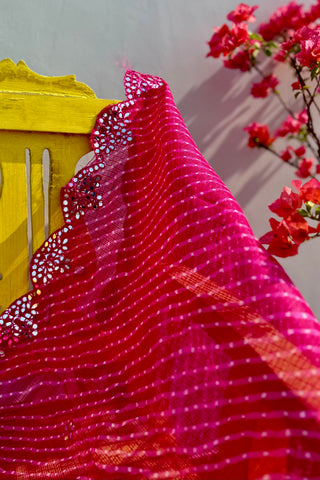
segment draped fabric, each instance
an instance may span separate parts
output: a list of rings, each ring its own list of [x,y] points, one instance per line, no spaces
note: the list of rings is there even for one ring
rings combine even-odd
[[[125,76],[126,100],[101,112],[92,133],[93,160],[62,189],[61,201],[65,224],[47,240],[34,256],[29,269],[34,289],[14,302],[0,317],[0,479],[53,479],[80,480],[135,479],[236,480],[319,479],[319,324],[295,287],[279,265],[256,240],[241,209],[227,188],[203,158],[190,136],[176,107],[167,84],[159,78],[128,71]]]

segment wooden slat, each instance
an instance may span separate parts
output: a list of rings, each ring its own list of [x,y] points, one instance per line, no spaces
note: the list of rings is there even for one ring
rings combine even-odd
[[[30,137],[25,135],[25,141],[27,146],[30,151],[31,169],[30,175],[31,191],[31,208],[32,240],[32,247],[33,253],[44,241],[44,200],[42,184],[42,153],[44,148],[42,142],[37,142],[37,139],[33,136]]]
[[[100,111],[108,105],[117,103],[119,101],[99,99],[42,95],[20,95],[16,93],[0,93],[0,125],[2,130],[12,130],[42,132],[89,134],[94,126],[95,118]]]
[[[13,293],[17,297],[28,291],[28,255],[27,224],[27,192],[26,175],[25,152],[25,145],[21,135],[14,132],[4,132],[0,131],[0,159],[2,174],[2,185],[0,203],[0,271],[2,278],[0,285],[0,305],[2,310],[8,306],[13,299]]]
[[[80,158],[91,150],[88,136],[84,135],[48,135],[46,143],[51,156],[51,180],[49,188],[50,218],[49,232],[51,233],[63,225],[63,218],[60,200],[60,190],[70,179],[74,174],[75,166]]]
[[[0,304],[2,309],[8,307],[11,302],[29,290],[28,273],[27,202],[27,193],[25,148],[30,150],[30,170],[31,206],[29,210],[32,223],[32,249],[33,253],[39,248],[45,239],[44,226],[44,205],[42,167],[42,157],[44,149],[48,149],[51,157],[49,191],[49,234],[62,226],[63,220],[60,202],[60,191],[73,175],[76,164],[83,155],[90,151],[89,135],[94,125],[97,114],[106,106],[119,102],[115,100],[97,99],[92,89],[75,79],[73,75],[61,77],[49,77],[40,75],[30,70],[22,60],[16,64],[11,59],[5,59],[0,62],[0,170],[1,174],[0,197]]]

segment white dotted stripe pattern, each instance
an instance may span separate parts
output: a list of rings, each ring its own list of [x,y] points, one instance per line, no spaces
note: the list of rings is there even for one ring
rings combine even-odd
[[[319,329],[314,316],[281,268],[256,241],[241,210],[226,187],[201,156],[185,127],[166,84],[160,78],[129,72],[125,75],[126,100],[101,112],[91,136],[96,158],[67,184],[60,195],[66,225],[52,236],[35,255],[31,268],[35,289],[24,300],[32,309],[32,341],[13,341],[1,362],[0,385],[0,478],[60,479],[81,478],[107,479],[140,478],[218,479],[225,478],[316,478],[319,440],[318,425],[311,405],[318,392],[311,389],[308,380],[317,377]],[[210,280],[232,295],[213,295],[209,302],[203,283],[194,280],[194,274]],[[262,352],[265,340],[259,317],[271,345],[290,340],[283,354],[275,349]],[[14,303],[8,311],[16,325],[25,315]],[[287,355],[302,362],[291,363],[285,382],[281,378]],[[244,311],[249,314],[250,330]],[[178,275],[179,267],[187,278]]]

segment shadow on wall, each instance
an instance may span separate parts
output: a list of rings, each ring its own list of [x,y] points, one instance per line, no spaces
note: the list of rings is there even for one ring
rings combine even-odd
[[[268,123],[274,130],[285,117],[281,106],[275,97],[267,100],[253,98],[250,94],[252,81],[259,81],[260,79],[249,73],[242,73],[221,68],[198,86],[191,89],[177,105],[189,130],[199,149],[209,163],[228,186],[232,184],[236,187],[231,189],[243,209],[256,193],[282,169],[288,169],[288,178],[292,178],[292,170],[270,154],[262,149],[248,149],[247,144],[247,133],[243,131],[244,127],[255,121],[259,123]]]

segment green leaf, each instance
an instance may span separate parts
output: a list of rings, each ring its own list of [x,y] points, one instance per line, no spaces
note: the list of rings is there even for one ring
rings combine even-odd
[[[264,53],[267,55],[265,56],[271,57],[272,55],[272,51],[270,49],[266,48],[264,51]]]
[[[307,208],[308,213],[311,213],[312,208],[316,205],[311,201],[306,201],[305,204],[306,210]]]
[[[252,53],[252,58],[255,59],[258,55],[260,52],[260,50],[259,49],[255,49]]]
[[[295,98],[296,100],[297,98],[301,93],[301,91],[297,91],[294,96]]]
[[[266,44],[270,47],[268,48],[278,48],[279,46],[278,44],[272,41],[270,41]]]
[[[315,80],[314,79],[320,72],[320,67],[317,65],[312,69],[311,74],[310,76],[311,80]]]
[[[306,210],[302,209],[298,209],[297,212],[303,217],[308,217],[309,215],[309,214]]]
[[[250,36],[251,39],[258,40],[262,42],[264,41],[263,37],[257,33],[251,33]]]

